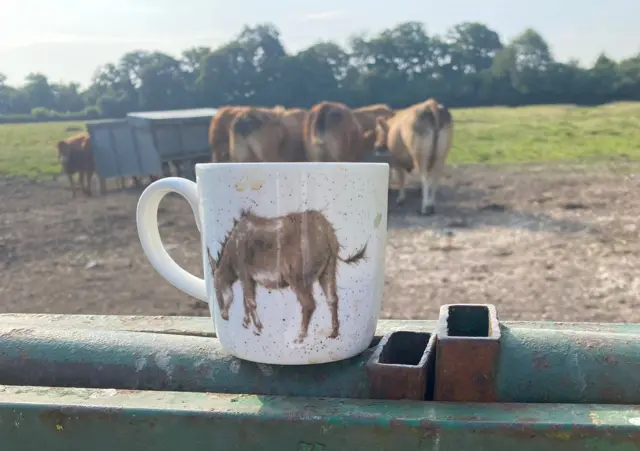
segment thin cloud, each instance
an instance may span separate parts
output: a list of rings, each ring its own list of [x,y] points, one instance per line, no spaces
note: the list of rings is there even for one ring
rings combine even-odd
[[[341,10],[330,10],[328,11],[320,12],[308,14],[301,18],[302,21],[318,21],[329,20],[339,18],[345,16],[345,12]]]
[[[20,48],[29,47],[36,45],[65,44],[87,44],[108,45],[127,44],[156,46],[170,43],[183,42],[186,44],[194,42],[210,42],[212,44],[221,40],[221,36],[205,35],[194,35],[172,36],[163,35],[153,36],[96,36],[80,34],[72,34],[52,33],[47,35],[37,36],[31,36],[26,39],[18,39],[11,41],[0,42],[0,50],[8,50]]]

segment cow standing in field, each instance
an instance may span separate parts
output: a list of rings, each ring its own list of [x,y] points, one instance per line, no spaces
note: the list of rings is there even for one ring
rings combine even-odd
[[[304,116],[304,110],[287,110],[281,107],[267,108],[252,107],[238,113],[232,121],[229,140],[229,146],[230,160],[236,162],[292,162],[305,160],[304,148],[301,130],[302,126],[301,121]]]
[[[95,171],[95,166],[88,133],[81,133],[68,138],[57,143],[57,147],[58,159],[61,164],[63,172],[67,174],[72,192],[72,197],[76,198],[76,185],[73,177],[75,173],[79,173],[79,180],[81,189],[87,196],[91,196],[91,184],[93,175]],[[104,184],[101,179],[100,187],[103,194]]]
[[[242,288],[244,311],[243,327],[247,328],[253,322],[255,335],[260,335],[263,327],[257,314],[256,287],[260,285],[270,290],[292,289],[302,309],[301,327],[295,343],[303,342],[316,307],[313,290],[314,284],[318,282],[328,303],[331,314],[332,328],[328,338],[337,338],[341,332],[338,314],[337,273],[338,263],[355,264],[366,258],[367,244],[346,259],[338,255],[341,247],[332,224],[320,211],[310,210],[272,218],[261,217],[248,211],[242,211],[239,219],[235,220],[232,228],[223,241],[216,258],[207,250],[217,301],[222,319],[228,322],[230,307],[234,299],[233,286],[238,280]]]
[[[349,162],[360,161],[365,151],[362,128],[355,115],[346,105],[336,102],[322,102],[313,106],[305,118],[303,131],[305,149],[308,161],[313,162]]]
[[[361,126],[364,134],[368,132],[375,132],[378,117],[385,119],[392,117],[395,113],[387,104],[374,104],[354,109],[353,113]]]
[[[299,146],[298,151],[304,155],[303,128],[304,120],[308,111],[298,108],[287,109],[281,106],[277,106],[272,110],[280,116],[284,124],[287,128],[291,137],[291,140],[295,142],[295,145]]]
[[[355,116],[362,128],[363,135],[362,154],[364,156],[371,153],[375,147],[377,119],[380,118],[387,119],[393,116],[395,113],[387,104],[374,104],[352,110]]]
[[[439,104],[433,98],[405,109],[397,111],[394,116],[388,119],[377,118],[375,151],[389,151],[391,155],[390,165],[395,171],[399,179],[400,191],[396,203],[401,204],[406,199],[405,182],[405,172],[411,172],[414,168],[418,169],[421,178],[422,192],[421,214],[430,215],[435,213],[435,199],[436,191],[452,141],[453,129],[453,119],[448,109],[444,106]]]
[[[223,106],[218,109],[215,115],[212,119],[209,130],[209,142],[212,152],[211,162],[226,162],[230,161],[230,127],[237,114],[249,109],[249,107],[239,106]]]

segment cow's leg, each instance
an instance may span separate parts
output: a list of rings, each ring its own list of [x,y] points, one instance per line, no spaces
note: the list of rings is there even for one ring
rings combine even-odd
[[[422,190],[422,203],[420,211],[422,215],[433,215],[435,212],[435,189],[436,187],[434,173],[432,172],[423,171],[421,174]]]
[[[99,175],[97,175],[97,176],[99,183],[99,187],[100,193],[101,195],[105,195],[107,191],[106,182],[106,178]]]
[[[339,301],[337,293],[336,269],[337,263],[335,257],[332,257],[326,267],[323,273],[320,275],[319,280],[323,293],[326,299],[331,313],[332,325],[332,331],[328,338],[338,338],[340,326],[338,315],[338,309]]]
[[[396,205],[402,205],[406,198],[406,190],[405,185],[406,173],[404,169],[400,168],[394,168],[397,176],[399,187],[399,194],[396,200]]]
[[[75,182],[73,177],[73,173],[67,173],[68,178],[69,180],[70,186],[72,193],[72,198],[75,198],[76,196],[76,189]]]
[[[175,169],[177,178],[178,177],[182,177],[182,161],[180,160],[173,160],[172,163]]]
[[[301,307],[302,314],[300,331],[298,336],[294,343],[302,343],[307,336],[309,325],[316,307],[315,300],[313,296],[313,284],[305,285],[301,282],[300,284],[292,285],[292,289],[296,295]]]
[[[86,179],[86,194],[87,196],[91,196],[92,194],[91,190],[92,186],[92,181],[94,173],[94,172],[90,170],[88,171],[87,171],[85,175]]]
[[[169,163],[168,162],[164,162],[163,161],[162,166],[163,177],[169,177],[172,175],[171,172],[171,168]]]
[[[429,176],[430,178],[430,204],[434,207],[434,213],[437,202],[437,192],[444,169],[444,161],[443,156],[436,164]]]
[[[82,192],[86,195],[85,178],[85,171],[82,170],[78,172],[78,176],[80,188]]]
[[[435,208],[437,201],[437,192],[444,170],[446,159],[451,146],[452,136],[452,128],[447,128],[440,132],[437,150],[437,158],[434,166],[429,174],[430,182],[430,204]]]
[[[447,153],[450,146],[450,135],[444,134],[442,142],[439,143],[438,149],[433,151],[437,151],[436,160],[432,168],[428,171],[425,170],[421,171],[422,185],[422,196],[423,194],[421,213],[425,215],[430,215],[435,213],[437,189],[439,185],[444,169],[444,166]]]

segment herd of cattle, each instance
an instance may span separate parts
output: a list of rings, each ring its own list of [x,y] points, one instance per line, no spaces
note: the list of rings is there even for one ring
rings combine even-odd
[[[393,110],[383,103],[352,109],[340,102],[321,102],[308,109],[287,109],[281,106],[271,108],[243,106],[225,106],[218,109],[210,124],[209,135],[212,162],[349,162],[368,161],[372,155],[387,155],[391,169],[396,173],[400,187],[397,204],[405,200],[405,175],[415,169],[420,175],[422,186],[421,212],[426,215],[435,213],[435,192],[452,142],[453,120],[448,109],[432,98],[403,109]],[[73,197],[77,194],[73,175],[78,172],[81,189],[87,196],[91,196],[91,180],[95,170],[88,133],[80,133],[58,143],[58,158],[69,179]],[[105,193],[105,180],[99,177],[101,193]],[[124,178],[118,178],[119,188],[125,187]],[[152,176],[151,181],[159,177]]]

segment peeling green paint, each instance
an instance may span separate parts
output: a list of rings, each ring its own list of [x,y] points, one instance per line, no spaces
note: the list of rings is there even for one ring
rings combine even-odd
[[[264,367],[230,358],[219,347],[206,318],[177,318],[40,315],[0,315],[0,384],[0,421],[0,442],[6,450],[84,451],[90,446],[99,451],[153,449],[159,451],[182,449],[193,451],[217,449],[232,450],[322,451],[401,450],[475,451],[602,450],[625,451],[640,450],[640,352],[640,325],[618,324],[532,322],[501,322],[502,340],[496,383],[500,397],[530,402],[473,404],[412,401],[380,401],[365,399],[368,391],[364,368],[369,351],[351,360],[315,367]],[[379,321],[377,337],[393,330],[436,331],[437,321],[387,321]],[[618,404],[588,404],[597,397],[620,399]],[[25,386],[28,380],[65,387]],[[572,398],[581,403],[555,403]],[[84,387],[72,389],[74,380]]]
[[[208,393],[123,391],[105,397],[105,390],[2,386],[0,442],[7,449],[46,449],[50,451],[81,451],[90,445],[97,451],[153,449],[159,451],[182,449],[193,451],[217,449],[231,450],[239,449],[335,451],[436,449],[443,451],[483,450],[502,451],[566,450],[571,451],[598,450],[630,451],[640,449],[640,428],[630,424],[629,419],[637,417],[640,406],[537,404],[464,404],[408,401],[373,401],[369,400],[217,395]],[[594,413],[600,423],[593,424]]]

